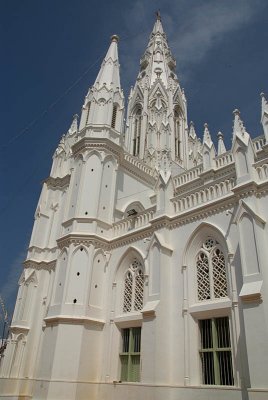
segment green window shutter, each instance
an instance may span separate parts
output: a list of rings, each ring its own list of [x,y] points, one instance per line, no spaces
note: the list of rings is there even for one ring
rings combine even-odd
[[[121,367],[121,380],[124,381],[135,382],[140,381],[140,356],[141,334],[141,327],[137,328],[127,328],[122,330],[122,352],[120,353]]]

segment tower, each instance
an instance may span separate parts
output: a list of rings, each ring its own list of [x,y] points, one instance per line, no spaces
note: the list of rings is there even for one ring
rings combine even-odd
[[[100,400],[138,398],[159,400],[163,397],[206,400],[210,398],[264,400],[268,394],[266,366],[268,362],[267,327],[265,323],[268,310],[267,239],[267,202],[268,180],[267,143],[267,102],[263,94],[261,122],[264,134],[253,139],[244,126],[238,110],[234,111],[233,141],[231,150],[226,150],[222,132],[218,133],[217,152],[206,122],[202,142],[191,121],[188,127],[186,98],[175,73],[175,63],[158,13],[148,45],[140,63],[140,71],[130,95],[124,125],[124,98],[120,83],[118,52],[118,37],[114,35],[95,82],[86,95],[80,116],[75,115],[67,132],[61,139],[54,154],[50,175],[44,182],[35,214],[33,231],[19,286],[18,295],[6,349],[0,361],[0,399],[29,399]]]
[[[188,144],[187,103],[184,93],[181,89],[175,70],[176,62],[168,45],[167,38],[162,26],[160,14],[158,15],[146,49],[140,61],[140,71],[133,89],[130,94],[127,114],[126,147],[131,154],[141,159],[147,164],[156,169],[161,169],[161,159],[164,154],[168,154],[168,158],[178,168],[182,168],[186,169],[188,165]]]

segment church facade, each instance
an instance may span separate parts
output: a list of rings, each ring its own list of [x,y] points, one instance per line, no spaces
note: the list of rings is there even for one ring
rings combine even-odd
[[[8,342],[0,363],[0,399],[88,399],[105,400],[142,399],[155,400],[170,399],[198,400],[218,399],[266,400],[268,396],[268,270],[267,266],[268,252],[268,102],[262,94],[262,135],[252,139],[245,127],[238,110],[234,111],[232,148],[227,151],[220,131],[216,148],[205,123],[203,140],[198,138],[193,123],[187,120],[187,101],[175,72],[176,62],[171,53],[159,14],[140,62],[140,71],[130,94],[126,114],[120,80],[117,46],[119,37],[114,35],[95,82],[86,95],[79,123],[76,115],[69,130],[62,138],[55,152],[50,176],[45,180],[36,210],[33,231],[22,275]]]

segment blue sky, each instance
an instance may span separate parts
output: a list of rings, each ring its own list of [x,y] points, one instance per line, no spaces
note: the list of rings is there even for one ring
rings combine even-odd
[[[1,49],[1,123],[0,170],[1,177],[0,207],[1,227],[0,291],[12,313],[19,276],[32,229],[33,217],[41,188],[41,183],[49,174],[52,155],[60,138],[67,130],[75,113],[79,113],[88,88],[92,85],[110,41],[110,36],[115,33],[120,36],[119,53],[121,68],[121,80],[126,99],[130,88],[135,81],[139,66],[139,59],[145,49],[155,18],[155,10],[160,9],[164,28],[168,36],[170,46],[177,61],[177,70],[181,86],[185,88],[188,104],[188,119],[194,121],[198,135],[202,137],[204,122],[208,123],[213,138],[219,130],[224,133],[226,146],[230,148],[233,117],[232,110],[239,108],[247,130],[254,137],[262,134],[260,123],[260,91],[268,92],[268,54],[267,50],[268,36],[268,4],[266,0],[124,0],[76,0],[2,0],[0,21]]]

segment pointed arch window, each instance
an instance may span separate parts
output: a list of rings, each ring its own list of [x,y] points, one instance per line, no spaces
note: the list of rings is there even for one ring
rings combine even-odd
[[[134,127],[133,146],[133,155],[135,156],[139,156],[140,150],[140,142],[141,130],[142,112],[141,108],[138,108],[134,116]]]
[[[175,146],[175,156],[177,159],[181,159],[182,154],[180,153],[182,152],[181,145],[181,140],[182,120],[182,112],[180,108],[180,107],[177,106],[174,110],[174,120]]]
[[[140,311],[143,307],[144,282],[144,276],[143,267],[141,263],[136,259],[131,263],[125,275],[124,284],[124,293],[123,308],[123,312]]]
[[[115,105],[114,104],[113,109],[112,115],[111,126],[114,130],[116,126],[117,110],[117,105]]]
[[[220,247],[219,243],[212,237],[208,237],[203,243],[201,248],[197,255],[196,260],[197,282],[197,293],[198,301],[210,300],[227,297],[228,295],[227,279],[226,274],[226,263],[225,258],[223,252]]]

